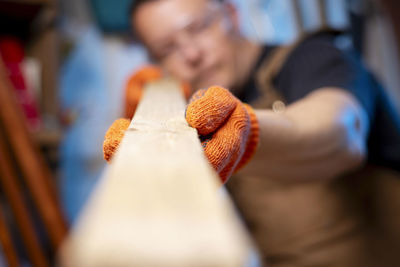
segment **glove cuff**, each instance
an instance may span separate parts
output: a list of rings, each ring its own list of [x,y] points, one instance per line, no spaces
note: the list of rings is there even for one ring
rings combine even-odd
[[[249,115],[250,119],[250,132],[249,137],[246,144],[246,148],[244,153],[241,159],[236,167],[234,172],[236,172],[246,165],[254,155],[257,149],[259,142],[259,125],[258,120],[255,113],[253,109],[250,105],[243,103],[245,104],[243,104],[247,111]]]

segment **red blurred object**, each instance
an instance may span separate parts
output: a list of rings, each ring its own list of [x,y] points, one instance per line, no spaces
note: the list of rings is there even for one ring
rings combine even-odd
[[[0,53],[4,63],[8,71],[8,76],[13,85],[15,89],[17,100],[22,107],[24,113],[27,120],[28,126],[31,130],[37,130],[41,125],[41,120],[40,118],[37,104],[32,94],[28,89],[26,85],[22,70],[22,63],[24,59],[24,51],[21,42],[14,38],[10,37],[2,37],[0,40]]]

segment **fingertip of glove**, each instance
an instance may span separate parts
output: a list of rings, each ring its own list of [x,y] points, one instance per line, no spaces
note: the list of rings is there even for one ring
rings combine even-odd
[[[120,118],[113,122],[113,123],[107,131],[105,135],[105,136],[103,144],[103,153],[104,159],[109,163],[113,155],[117,149],[123,137],[126,130],[129,126],[130,124],[130,120],[125,118]]]
[[[227,118],[232,112],[237,104],[237,99],[225,88],[218,86],[210,86],[207,90],[201,89],[194,93],[186,110],[185,116],[190,126],[191,126],[197,129],[199,134],[204,135],[210,134],[218,128]]]
[[[145,83],[157,80],[161,78],[162,76],[162,71],[159,67],[152,65],[147,65],[134,72],[128,79],[128,81],[126,85],[126,90],[130,90],[133,88],[137,88],[142,89],[141,88]]]
[[[190,83],[184,81],[182,82],[181,83],[181,89],[183,94],[185,98],[185,100],[188,100],[191,96],[192,88],[190,84]]]
[[[154,65],[148,65],[144,66],[133,75],[133,78],[135,78],[143,83],[148,82],[161,78],[162,74],[162,70],[158,67]]]
[[[126,118],[120,118],[116,120],[115,120],[111,126],[109,128],[106,133],[105,138],[111,138],[116,136],[122,133],[128,128],[130,124],[130,120]]]
[[[206,94],[207,89],[200,89],[198,90],[194,93],[193,94],[189,100],[189,104],[190,104],[204,96],[205,92]]]

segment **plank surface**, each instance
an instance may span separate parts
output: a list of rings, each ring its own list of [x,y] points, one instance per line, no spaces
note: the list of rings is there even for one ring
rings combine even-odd
[[[62,250],[60,259],[64,266],[233,266],[243,266],[248,258],[250,250],[249,241],[246,234],[234,213],[232,205],[228,199],[221,197],[219,179],[205,158],[195,129],[189,127],[184,118],[185,103],[177,83],[172,80],[165,79],[148,85],[129,128],[126,133],[119,150],[95,190]]]

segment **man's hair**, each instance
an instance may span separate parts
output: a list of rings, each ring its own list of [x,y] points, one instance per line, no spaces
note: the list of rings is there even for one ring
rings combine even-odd
[[[131,5],[130,8],[129,13],[132,17],[134,14],[141,5],[147,3],[157,1],[162,1],[160,0],[133,0]],[[209,0],[212,1],[223,2],[226,0]]]
[[[134,14],[138,8],[140,6],[145,3],[157,1],[159,0],[133,0],[131,5],[130,8],[129,13],[131,16],[134,15]]]
[[[140,6],[146,3],[148,3],[158,1],[163,1],[161,0],[133,0],[129,10],[130,17],[132,18]],[[132,25],[132,29],[133,33],[135,39],[140,40],[139,36],[138,35],[134,26],[135,25]],[[226,1],[224,0],[208,0],[210,1],[214,1],[222,3]]]
[[[143,4],[156,1],[160,1],[158,0],[133,0],[131,5],[129,11],[130,18],[134,18],[133,17],[138,8]],[[136,30],[134,25],[131,22],[131,28],[133,35],[134,39],[138,40],[136,41],[141,41],[139,36]]]

